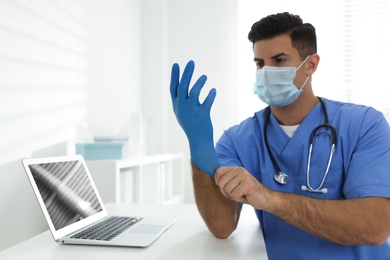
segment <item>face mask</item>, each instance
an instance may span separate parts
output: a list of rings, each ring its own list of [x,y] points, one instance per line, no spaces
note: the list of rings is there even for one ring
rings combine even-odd
[[[261,100],[271,106],[281,107],[289,105],[296,101],[297,97],[298,98],[307,82],[309,76],[307,76],[305,81],[299,90],[294,84],[294,80],[296,75],[296,71],[304,64],[309,57],[309,55],[297,68],[293,67],[282,67],[264,66],[263,68],[256,71],[256,81],[254,85],[254,93],[258,95]]]

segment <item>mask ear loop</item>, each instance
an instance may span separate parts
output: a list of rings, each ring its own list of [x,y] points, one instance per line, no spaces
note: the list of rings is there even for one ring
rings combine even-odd
[[[308,59],[311,55],[308,55],[305,59],[296,69],[297,72]],[[299,87],[299,91],[303,91],[304,88],[309,78],[309,76],[306,76],[306,78],[302,86],[301,87],[300,89]]]
[[[307,76],[302,86],[299,90],[299,91],[303,91],[304,88],[309,78],[309,76]]]
[[[308,55],[305,59],[296,69],[297,72],[307,60],[311,55]]]

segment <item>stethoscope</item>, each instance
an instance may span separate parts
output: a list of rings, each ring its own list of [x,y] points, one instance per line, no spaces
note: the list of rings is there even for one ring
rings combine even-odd
[[[336,129],[332,126],[329,123],[327,110],[322,98],[318,97],[325,117],[325,123],[320,125],[313,129],[310,136],[309,147],[309,151],[307,167],[306,176],[307,181],[307,185],[302,185],[301,189],[304,191],[314,192],[321,193],[326,193],[328,192],[327,188],[323,188],[324,183],[328,174],[332,160],[335,149],[336,141],[337,138]],[[321,182],[318,187],[314,189],[310,184],[310,173],[311,157],[313,149],[313,146],[316,136],[320,134],[328,134],[331,139],[331,146],[330,153],[326,169]],[[270,107],[268,107],[266,113],[264,128],[263,130],[266,147],[274,167],[276,171],[273,177],[276,182],[284,185],[290,183],[290,177],[286,173],[282,172],[275,159],[273,155],[269,146],[267,134],[267,127],[269,122],[271,111]],[[318,131],[323,128],[326,128],[330,130],[331,134],[327,131],[322,132],[318,133]]]

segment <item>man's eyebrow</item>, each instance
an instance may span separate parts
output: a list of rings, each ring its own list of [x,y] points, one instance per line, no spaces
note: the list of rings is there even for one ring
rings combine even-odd
[[[283,52],[281,52],[277,54],[272,56],[271,59],[276,59],[281,57],[282,56],[291,56]],[[258,58],[255,57],[254,59],[255,63],[257,61],[264,61],[264,59]]]
[[[279,53],[271,57],[271,59],[276,59],[282,56],[289,56],[289,55],[283,52],[282,52],[280,53]]]

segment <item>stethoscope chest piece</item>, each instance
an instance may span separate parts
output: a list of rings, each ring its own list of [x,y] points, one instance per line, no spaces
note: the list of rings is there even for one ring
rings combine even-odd
[[[274,176],[275,181],[279,183],[280,184],[288,184],[290,181],[290,179],[288,175],[280,171],[279,171],[275,173]]]

